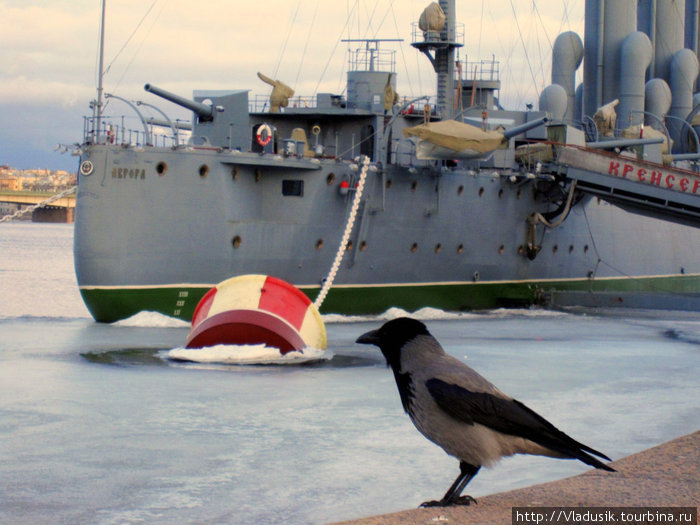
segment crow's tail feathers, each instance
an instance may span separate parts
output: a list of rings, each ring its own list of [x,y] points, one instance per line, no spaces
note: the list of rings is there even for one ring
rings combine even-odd
[[[567,454],[571,454],[572,459],[578,459],[583,462],[595,468],[604,470],[612,472],[616,472],[616,470],[600,461],[583,450],[578,449],[573,455],[570,451],[566,451]],[[597,455],[609,461],[612,461],[607,456],[592,449],[585,447],[585,449],[592,453]]]

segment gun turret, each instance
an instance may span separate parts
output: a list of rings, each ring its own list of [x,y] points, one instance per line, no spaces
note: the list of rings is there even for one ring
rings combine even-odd
[[[150,84],[146,84],[143,88],[147,91],[174,103],[191,110],[198,116],[201,121],[210,121],[213,119],[214,109],[213,107],[199,102],[193,101],[159,88]]]

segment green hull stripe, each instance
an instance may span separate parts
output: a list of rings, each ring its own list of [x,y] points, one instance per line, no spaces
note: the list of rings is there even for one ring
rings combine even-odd
[[[428,306],[452,311],[506,307],[523,307],[535,304],[547,304],[551,292],[650,293],[677,294],[700,294],[700,274],[650,277],[560,280],[477,282],[338,286],[332,288],[323,304],[322,312],[354,315],[382,313],[393,306],[412,311]],[[81,293],[90,312],[97,321],[110,322],[129,317],[143,310],[154,311],[170,316],[190,320],[198,301],[212,285],[181,284],[147,287],[81,287]],[[313,300],[318,292],[319,286],[300,286],[303,292]]]

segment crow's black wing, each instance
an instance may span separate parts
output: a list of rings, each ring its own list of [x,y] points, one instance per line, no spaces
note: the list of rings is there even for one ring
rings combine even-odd
[[[434,378],[426,381],[426,387],[437,404],[442,410],[455,419],[468,424],[478,423],[501,433],[524,438],[569,457],[578,459],[592,466],[611,471],[615,471],[587,453],[590,453],[610,461],[607,456],[573,439],[559,430],[546,420],[517,400],[509,400],[488,393],[472,392],[463,387]]]

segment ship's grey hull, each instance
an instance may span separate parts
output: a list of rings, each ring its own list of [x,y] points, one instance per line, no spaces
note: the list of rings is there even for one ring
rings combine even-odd
[[[86,146],[82,160],[93,162],[93,173],[80,176],[76,208],[75,260],[78,283],[89,307],[98,320],[112,320],[147,308],[188,318],[199,294],[220,281],[236,275],[258,273],[273,275],[301,287],[312,296],[326,277],[346,222],[359,167],[351,162],[327,159],[301,161],[291,169],[277,156],[233,153],[211,149],[148,148],[141,151],[110,145]],[[697,229],[637,216],[600,201],[584,197],[557,229],[537,228],[535,238],[541,249],[533,260],[527,257],[528,215],[554,207],[541,197],[547,181],[521,178],[511,180],[507,172],[397,167],[374,167],[368,173],[366,189],[348,247],[324,311],[355,312],[380,310],[386,306],[467,308],[505,304],[524,304],[547,299],[550,289],[649,292],[700,294],[700,233]],[[386,290],[389,296],[374,302],[361,295]],[[165,304],[147,291],[172,291]],[[351,191],[343,195],[339,187],[349,180]]]

